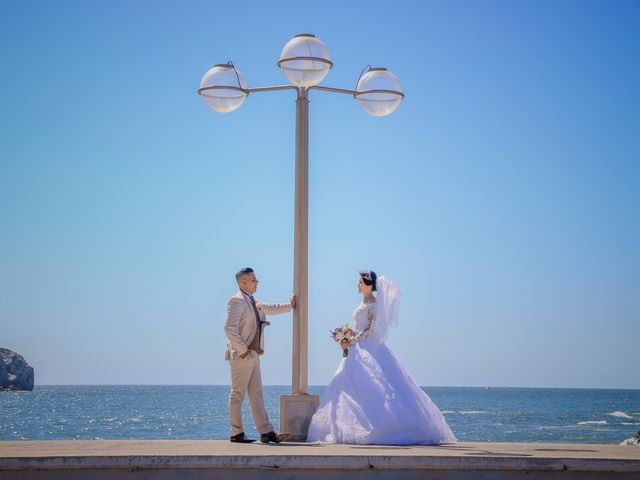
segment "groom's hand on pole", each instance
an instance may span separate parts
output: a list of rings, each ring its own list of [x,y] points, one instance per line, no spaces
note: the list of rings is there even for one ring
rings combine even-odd
[[[295,294],[291,296],[290,303],[293,309],[294,307],[295,309],[297,302],[296,295]]]

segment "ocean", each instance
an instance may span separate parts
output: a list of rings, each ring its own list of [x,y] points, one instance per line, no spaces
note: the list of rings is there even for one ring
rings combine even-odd
[[[229,432],[227,406],[229,386],[90,386],[86,385],[72,386],[37,385],[32,392],[0,392],[0,440],[101,439],[228,439]],[[640,390],[448,387],[422,387],[440,408],[458,439],[464,441],[574,443],[602,443],[617,444],[640,430]],[[277,429],[279,422],[279,395],[291,393],[289,386],[265,386],[265,404],[272,421]],[[243,410],[245,430],[250,437],[257,438],[246,398]],[[324,387],[310,387],[310,393],[322,394]]]

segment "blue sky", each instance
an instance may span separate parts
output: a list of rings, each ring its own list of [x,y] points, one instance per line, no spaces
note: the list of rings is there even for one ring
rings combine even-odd
[[[393,116],[370,118],[347,96],[312,91],[310,119],[310,383],[327,384],[341,357],[327,331],[348,320],[357,303],[356,272],[363,267],[394,277],[403,290],[400,326],[391,332],[390,346],[421,385],[469,385],[640,388],[637,361],[640,302],[640,93],[640,4],[631,1],[427,2],[326,2],[304,10],[295,2],[79,2],[10,2],[3,6],[0,33],[2,63],[0,133],[0,346],[21,352],[36,369],[37,383],[226,384],[229,380],[222,326],[226,301],[235,291],[233,275],[242,266],[254,266],[261,281],[258,299],[286,302],[292,283],[294,96],[290,91],[251,95],[238,111],[222,115],[208,110],[194,91],[211,65],[233,60],[252,87],[287,83],[276,64],[282,46],[295,34],[313,32],[327,45],[335,65],[322,84],[352,89],[364,65],[386,66],[400,78],[407,97]],[[290,384],[291,316],[273,317],[262,375],[266,384]]]

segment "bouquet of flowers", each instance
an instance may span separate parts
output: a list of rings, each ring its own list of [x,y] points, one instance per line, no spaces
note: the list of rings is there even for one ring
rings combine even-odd
[[[331,336],[335,342],[340,343],[345,340],[352,342],[356,335],[355,331],[348,325],[342,325],[344,326],[338,327],[331,331]],[[343,348],[343,357],[348,357],[348,348]]]

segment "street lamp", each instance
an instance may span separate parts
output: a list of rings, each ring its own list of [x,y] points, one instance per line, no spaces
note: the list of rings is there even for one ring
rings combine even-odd
[[[310,419],[319,404],[319,397],[308,394],[308,118],[309,90],[317,90],[352,95],[364,111],[374,116],[384,116],[390,114],[398,107],[404,96],[398,77],[384,68],[367,67],[362,71],[355,90],[318,86],[333,66],[328,50],[324,44],[312,34],[301,34],[293,37],[283,48],[277,64],[291,84],[278,86],[247,88],[244,77],[232,62],[216,65],[206,72],[201,81],[198,91],[206,105],[217,112],[226,113],[237,110],[251,93],[292,89],[296,90],[295,179],[294,235],[294,268],[293,291],[297,298],[297,307],[293,312],[292,395],[282,395],[280,405],[280,430],[292,432],[295,440],[305,440]]]
[[[321,82],[328,73],[333,65],[328,51],[324,44],[312,34],[301,34],[295,36],[282,49],[279,61],[277,63],[282,70],[284,74],[291,83],[300,87],[310,87]]]

